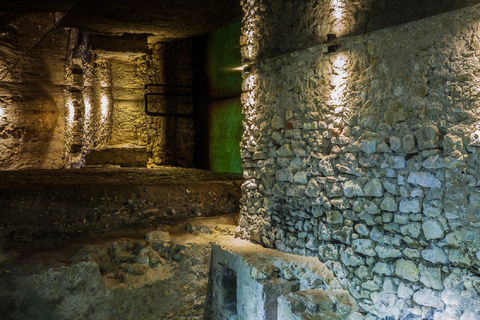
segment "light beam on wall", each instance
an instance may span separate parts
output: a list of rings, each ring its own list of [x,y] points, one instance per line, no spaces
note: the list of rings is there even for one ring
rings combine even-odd
[[[345,10],[345,5],[343,1],[341,0],[331,0],[331,5],[333,12],[334,21],[333,26],[334,24],[333,31],[334,33],[338,33],[342,30],[344,26],[342,20],[344,18]]]
[[[91,115],[92,109],[90,101],[91,100],[87,97],[85,97],[84,101],[85,119],[86,122],[90,119]]]
[[[243,84],[243,88],[242,88],[244,92],[249,91],[251,91],[255,89],[256,85],[256,76],[252,74],[245,79]]]
[[[349,75],[348,74],[348,59],[346,55],[342,54],[338,54],[334,59],[332,65],[332,74],[330,79],[331,87],[333,88],[330,93],[330,99],[329,104],[334,110],[334,120],[335,124],[339,124],[343,118],[343,115],[345,111],[346,98],[347,84]]]
[[[256,30],[255,25],[256,23],[254,18],[250,16],[245,19],[244,24],[245,31],[244,34],[244,39],[242,45],[243,57],[249,59],[255,59],[257,54],[257,49],[256,44],[257,42],[256,35],[253,30]]]
[[[107,95],[106,94],[102,94],[101,99],[101,122],[104,122],[108,119],[107,118],[109,111],[109,99]]]
[[[70,99],[69,98],[66,104],[67,110],[67,120],[69,125],[72,126],[72,125],[74,121],[75,112],[73,104],[73,101]]]
[[[255,122],[257,105],[256,96],[257,79],[255,75],[251,74],[243,81],[242,88],[244,92],[241,97],[243,108],[244,120],[243,124],[245,129],[243,139],[243,143],[246,148],[256,146],[256,137],[253,133],[256,128]]]

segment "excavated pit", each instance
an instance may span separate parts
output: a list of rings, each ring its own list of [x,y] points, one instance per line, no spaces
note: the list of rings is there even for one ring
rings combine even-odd
[[[75,241],[66,242],[61,249],[16,251],[8,253],[0,252],[0,314],[2,319],[172,319],[216,320],[221,319],[296,319],[300,316],[315,319],[327,316],[331,319],[346,319],[356,311],[356,305],[346,291],[340,289],[340,285],[330,270],[315,257],[303,257],[271,250],[235,237],[238,214],[193,218],[173,226],[98,236],[91,236]],[[310,305],[302,305],[296,300],[298,296],[307,297]]]

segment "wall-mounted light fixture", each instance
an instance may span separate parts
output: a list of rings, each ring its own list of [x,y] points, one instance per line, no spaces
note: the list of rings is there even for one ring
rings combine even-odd
[[[232,68],[232,70],[237,71],[243,71],[247,66],[248,65],[243,65],[238,67]]]

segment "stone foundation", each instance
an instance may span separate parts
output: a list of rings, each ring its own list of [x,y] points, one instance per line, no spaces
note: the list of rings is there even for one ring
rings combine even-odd
[[[209,218],[197,218],[168,229],[151,231],[137,238],[92,238],[77,242],[66,243],[61,250],[43,252],[35,251],[12,251],[0,254],[0,312],[5,319],[131,319],[251,319],[312,319],[305,316],[305,311],[318,319],[320,315],[332,316],[324,319],[344,319],[357,316],[355,304],[347,292],[338,289],[340,285],[329,269],[317,259],[281,253],[233,237],[235,229],[235,215]]]

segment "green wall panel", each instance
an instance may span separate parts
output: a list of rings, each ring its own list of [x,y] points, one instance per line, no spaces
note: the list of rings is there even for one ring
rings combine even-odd
[[[208,37],[207,54],[208,58],[207,71],[209,82],[209,98],[215,100],[237,96],[241,96],[241,88],[242,80],[241,71],[233,69],[241,67],[241,57],[239,41],[241,34],[241,22],[237,22],[226,27],[220,29],[212,33]]]
[[[213,171],[237,173],[242,173],[242,164],[239,144],[241,140],[243,131],[242,122],[242,106],[240,101],[242,78],[240,70],[233,70],[241,65],[241,58],[239,41],[241,33],[241,23],[237,22],[212,33],[207,37],[207,67],[208,89],[208,145],[209,169]]]
[[[242,173],[242,163],[240,155],[240,148],[239,144],[241,140],[243,131],[242,122],[243,116],[241,112],[242,107],[240,98],[231,98],[210,103],[209,114],[209,121],[210,125],[209,136],[209,151],[210,167],[211,171],[238,173]]]

